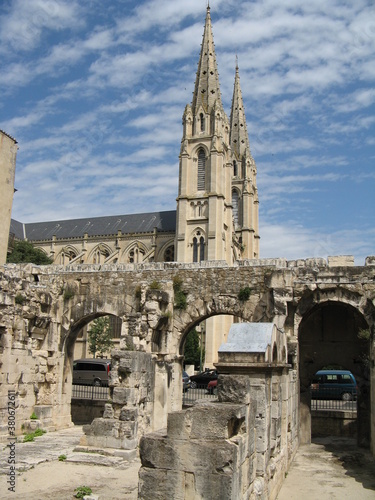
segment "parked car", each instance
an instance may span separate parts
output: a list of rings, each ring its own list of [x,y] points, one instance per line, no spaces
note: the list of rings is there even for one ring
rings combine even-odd
[[[216,379],[210,381],[207,386],[207,392],[212,395],[216,394],[217,390],[217,386],[218,380]]]
[[[203,388],[207,388],[208,383],[212,380],[217,380],[218,376],[217,371],[214,369],[208,369],[204,371],[190,377],[191,384],[191,388],[195,388],[199,387]]]
[[[183,371],[182,379],[183,385],[183,392],[187,392],[191,385],[190,378],[186,371]]]
[[[311,395],[312,399],[341,399],[344,401],[350,401],[357,398],[357,384],[355,378],[351,372],[346,370],[319,370],[314,376],[311,385]]]
[[[109,375],[111,368],[111,359],[80,359],[73,362],[73,384],[76,385],[108,386]]]

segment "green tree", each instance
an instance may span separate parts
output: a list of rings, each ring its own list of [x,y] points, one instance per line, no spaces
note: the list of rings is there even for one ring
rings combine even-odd
[[[199,367],[200,365],[201,347],[200,340],[200,336],[199,331],[198,333],[195,328],[188,333],[184,347],[184,351],[185,363]],[[202,354],[202,362],[204,359],[204,351]]]
[[[88,338],[89,350],[95,358],[97,354],[102,357],[113,347],[112,334],[109,317],[105,316],[106,317],[101,317],[93,321],[90,326],[90,330],[88,332]]]
[[[53,260],[46,255],[42,250],[33,246],[30,242],[26,241],[19,241],[15,243],[13,250],[7,257],[7,263],[31,263],[39,265],[52,264]]]

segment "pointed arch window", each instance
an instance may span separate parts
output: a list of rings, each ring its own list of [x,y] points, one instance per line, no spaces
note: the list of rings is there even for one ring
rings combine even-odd
[[[239,199],[239,195],[237,190],[235,188],[232,192],[232,199],[233,213],[233,217],[235,225],[235,226],[239,226],[240,225],[239,214],[239,203],[240,205]]]
[[[196,237],[194,237],[193,240],[193,262],[198,262],[198,241]]]
[[[246,177],[246,161],[244,157],[242,160],[242,178],[245,179]]]
[[[205,244],[204,237],[198,235],[198,237],[194,237],[193,240],[193,262],[200,262],[205,260]]]
[[[198,152],[198,176],[197,187],[198,191],[204,191],[205,189],[205,183],[206,159],[205,152],[201,147]]]
[[[199,242],[199,246],[200,254],[199,259],[200,261],[204,261],[204,257],[205,249],[204,240],[203,236],[201,236]]]
[[[200,113],[200,131],[203,132],[205,131],[205,118],[203,113]]]
[[[164,262],[173,262],[174,260],[174,246],[172,245],[165,250],[164,255]]]
[[[128,262],[131,263],[137,263],[142,262],[145,254],[145,251],[137,246],[134,246],[130,251],[128,255]]]

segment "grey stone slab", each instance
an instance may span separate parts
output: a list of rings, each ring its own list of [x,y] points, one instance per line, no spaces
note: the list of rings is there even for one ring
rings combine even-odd
[[[271,343],[273,330],[276,326],[272,323],[236,323],[231,326],[228,335],[227,342],[222,344],[219,349],[219,353],[223,352],[246,352],[250,353],[257,352],[265,352]]]

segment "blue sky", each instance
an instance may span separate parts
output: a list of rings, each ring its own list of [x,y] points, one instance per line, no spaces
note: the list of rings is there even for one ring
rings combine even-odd
[[[19,144],[13,217],[23,222],[169,210],[176,209],[178,161],[182,131],[181,119],[185,105],[191,101],[202,38],[206,6],[206,0],[155,0],[145,1],[111,0],[2,0],[0,23],[0,128],[16,138]],[[257,180],[260,203],[260,257],[285,257],[289,259],[347,254],[354,255],[356,264],[363,265],[365,257],[375,253],[375,6],[372,0],[316,0],[309,2],[302,0],[211,0],[211,13],[223,103],[229,116],[234,81],[235,57],[237,53],[251,148],[258,170]]]

